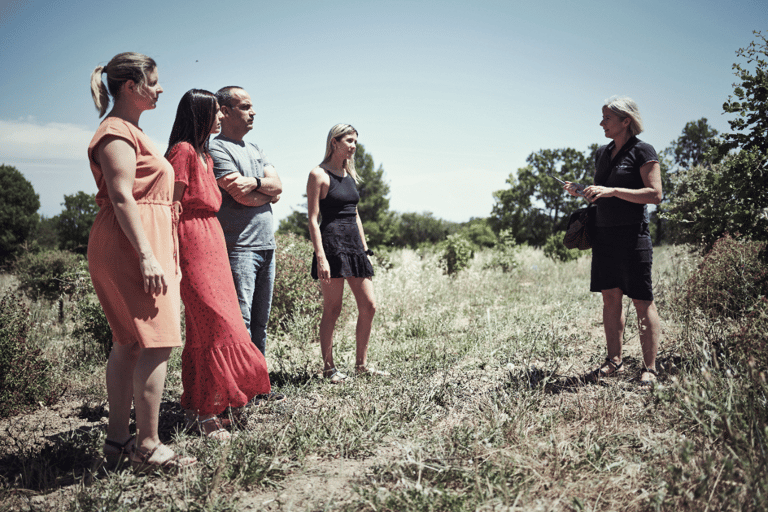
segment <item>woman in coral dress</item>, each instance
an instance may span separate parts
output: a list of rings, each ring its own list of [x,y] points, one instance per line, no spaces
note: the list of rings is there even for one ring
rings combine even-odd
[[[227,439],[229,435],[218,417],[227,407],[238,408],[244,406],[253,396],[270,394],[270,383],[265,358],[252,342],[241,315],[227,254],[223,232],[215,215],[223,200],[214,176],[212,160],[207,150],[208,136],[220,130],[220,111],[214,95],[207,91],[192,89],[181,98],[169,141],[167,157],[175,171],[174,199],[182,204],[179,227],[181,278],[181,296],[185,306],[186,342],[182,356],[182,379],[184,390],[180,401],[191,419],[191,424],[203,434],[216,439]]]
[[[110,94],[114,102],[113,108],[100,125],[88,147],[88,158],[98,189],[96,200],[100,208],[91,230],[88,245],[88,262],[92,281],[113,333],[113,346],[108,360],[106,377],[109,406],[109,420],[103,455],[115,465],[129,457],[136,470],[177,470],[194,464],[197,459],[178,456],[169,448],[161,444],[158,435],[159,411],[171,347],[181,346],[180,320],[179,273],[176,258],[175,214],[172,203],[173,170],[151,141],[137,125],[144,110],[154,109],[162,88],[159,84],[156,64],[151,58],[135,53],[117,54],[106,66],[98,66],[91,75],[91,92],[100,117],[106,113]],[[129,426],[132,401],[135,403],[136,439],[131,436]],[[101,80],[106,74],[108,87]]]

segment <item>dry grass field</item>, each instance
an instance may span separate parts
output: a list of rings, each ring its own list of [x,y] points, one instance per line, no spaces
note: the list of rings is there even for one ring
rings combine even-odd
[[[657,248],[654,268],[657,303],[663,323],[659,383],[652,391],[641,390],[635,381],[641,361],[634,309],[629,308],[624,373],[598,385],[579,385],[577,377],[598,366],[605,356],[600,295],[588,293],[590,256],[567,263],[555,263],[533,248],[520,248],[517,271],[506,273],[485,267],[492,254],[481,251],[469,267],[452,278],[441,273],[437,254],[401,250],[390,254],[391,268],[377,270],[375,284],[378,306],[369,358],[374,367],[391,372],[391,378],[355,378],[335,387],[319,379],[320,352],[312,331],[297,318],[289,332],[268,341],[268,358],[274,387],[289,397],[285,402],[248,410],[249,425],[225,444],[181,432],[179,351],[175,351],[162,410],[161,435],[175,450],[198,457],[198,467],[176,476],[136,476],[131,471],[105,472],[98,463],[107,415],[103,365],[78,363],[79,342],[71,336],[71,325],[55,323],[55,306],[33,303],[34,336],[67,384],[57,404],[0,421],[0,510],[146,511],[335,510],[361,511],[758,510],[766,505],[766,420],[749,416],[766,410],[765,374],[747,369],[742,374],[719,365],[708,341],[728,326],[714,325],[685,307],[685,281],[698,261],[682,248]],[[335,347],[339,369],[352,373],[354,361],[354,309],[336,335]],[[0,286],[12,286],[12,277],[4,276]]]

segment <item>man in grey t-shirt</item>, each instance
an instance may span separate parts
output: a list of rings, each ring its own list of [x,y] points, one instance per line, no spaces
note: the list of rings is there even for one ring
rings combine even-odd
[[[282,192],[282,185],[275,169],[267,160],[261,149],[255,144],[243,141],[243,137],[252,129],[255,114],[250,96],[241,87],[231,86],[220,89],[216,94],[223,116],[221,120],[221,133],[209,142],[209,150],[214,162],[214,175],[222,191],[223,203],[217,215],[224,232],[232,272],[244,321],[254,344],[264,355],[266,347],[266,329],[271,305],[275,272],[273,218],[271,204],[277,202]]]

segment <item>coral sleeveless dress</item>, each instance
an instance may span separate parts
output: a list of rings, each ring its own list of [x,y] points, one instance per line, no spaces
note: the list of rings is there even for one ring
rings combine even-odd
[[[223,200],[214,176],[212,158],[207,154],[205,167],[191,145],[185,142],[174,145],[168,157],[175,171],[175,181],[186,185],[181,201],[182,209],[179,226],[180,262],[182,272],[181,296],[185,306],[186,340],[182,356],[182,381],[184,389],[180,402],[184,408],[198,411],[200,415],[219,414],[228,406],[240,407],[256,395],[270,393],[270,383],[265,358],[252,342],[242,317],[230,268],[223,231],[215,215]]]
[[[102,121],[88,148],[90,166],[98,188],[96,200],[100,208],[90,232],[88,247],[88,264],[94,288],[113,332],[113,342],[123,345],[137,343],[143,348],[175,347],[181,345],[179,274],[176,258],[175,210],[172,204],[173,169],[147,136],[136,126],[119,118],[107,117]],[[136,172],[132,195],[137,203],[142,226],[157,260],[163,269],[168,286],[161,294],[155,295],[145,292],[138,255],[118,223],[101,168],[94,160],[94,153],[105,137],[113,136],[126,140],[136,151]]]

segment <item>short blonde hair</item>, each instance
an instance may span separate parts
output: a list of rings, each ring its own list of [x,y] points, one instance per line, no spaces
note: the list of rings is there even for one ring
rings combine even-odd
[[[332,141],[334,140],[338,141],[343,137],[351,133],[359,134],[355,128],[348,124],[341,123],[332,127],[328,134],[326,148],[325,157],[321,163],[325,163],[331,158],[333,151]],[[345,159],[344,167],[348,173],[352,176],[356,183],[360,183],[362,181],[356,172],[354,158],[350,159]]]
[[[133,80],[141,89],[145,86],[148,74],[158,67],[153,59],[142,54],[133,52],[125,52],[114,56],[106,66],[97,66],[91,74],[91,92],[93,100],[100,117],[104,115],[108,107],[110,94],[114,100],[118,99],[122,85],[129,80]],[[107,73],[107,87],[102,80],[102,74]]]
[[[630,97],[613,96],[605,100],[604,106],[622,118],[620,119],[630,118],[630,123],[629,130],[631,135],[635,136],[643,132],[643,122],[637,105]]]

